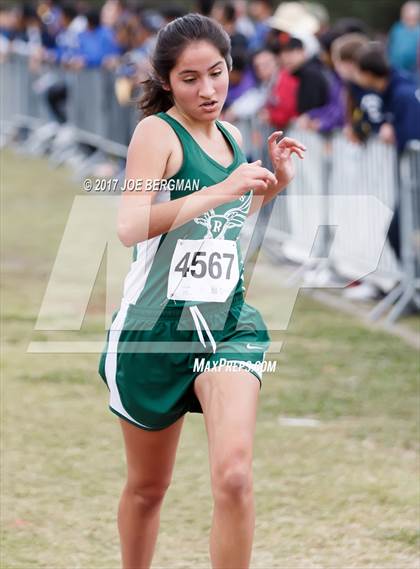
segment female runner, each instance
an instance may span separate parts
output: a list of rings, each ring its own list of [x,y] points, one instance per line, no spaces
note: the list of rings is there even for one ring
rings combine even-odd
[[[252,470],[253,441],[261,379],[260,367],[271,338],[258,311],[244,302],[243,265],[237,237],[247,216],[275,197],[293,178],[292,153],[302,158],[305,148],[297,141],[285,137],[278,142],[281,132],[274,132],[267,140],[275,174],[255,162],[248,165],[241,149],[241,135],[233,125],[217,120],[226,98],[231,61],[229,37],[217,22],[197,14],[188,14],[169,23],[159,33],[152,61],[152,74],[145,84],[141,104],[145,117],[137,126],[128,149],[126,181],[136,181],[138,191],[123,192],[118,219],[118,235],[124,246],[133,247],[133,262],[126,280],[120,309],[114,315],[98,370],[110,392],[110,410],[119,416],[127,456],[127,480],[120,500],[118,519],[123,569],[149,569],[157,540],[161,506],[172,475],[178,441],[186,411],[203,413],[208,437],[211,480],[214,507],[210,543],[212,569],[248,569],[250,562],[255,521]]]

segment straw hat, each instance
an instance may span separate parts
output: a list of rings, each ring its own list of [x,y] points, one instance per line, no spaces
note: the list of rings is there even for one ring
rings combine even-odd
[[[329,13],[327,9],[323,4],[317,2],[309,1],[311,2],[306,1],[302,2],[302,3],[306,10],[308,12],[312,15],[317,19],[321,26],[328,26],[330,22],[330,18]]]
[[[272,28],[286,32],[292,35],[301,34],[315,34],[320,28],[320,24],[316,17],[308,12],[305,8],[304,5],[298,2],[282,2],[277,9],[272,17],[268,21],[268,25]]]

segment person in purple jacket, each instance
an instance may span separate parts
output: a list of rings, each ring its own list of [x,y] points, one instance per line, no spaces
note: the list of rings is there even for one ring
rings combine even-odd
[[[230,105],[245,93],[256,86],[256,80],[254,74],[251,68],[248,64],[248,59],[244,52],[232,50],[232,69],[230,70],[229,77],[230,82],[224,108],[224,110],[228,109]]]

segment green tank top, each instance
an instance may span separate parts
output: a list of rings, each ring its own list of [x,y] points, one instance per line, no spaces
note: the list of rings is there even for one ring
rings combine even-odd
[[[249,210],[252,198],[252,191],[231,202],[220,205],[175,229],[135,245],[133,251],[133,262],[124,283],[123,301],[138,306],[156,307],[160,311],[164,306],[187,306],[201,303],[192,301],[170,300],[167,297],[168,277],[172,256],[179,239],[193,239],[202,240],[206,238],[232,240],[236,241],[240,277],[228,301],[233,295],[242,294],[244,290],[243,279],[243,261],[238,239]],[[181,198],[198,190],[222,182],[242,163],[247,161],[244,154],[229,131],[217,120],[216,124],[232,148],[234,157],[232,162],[227,168],[220,164],[204,151],[185,128],[175,119],[164,112],[156,114],[171,126],[179,138],[183,153],[183,160],[180,170],[173,176],[166,180],[166,190],[160,189],[154,203],[158,203]]]

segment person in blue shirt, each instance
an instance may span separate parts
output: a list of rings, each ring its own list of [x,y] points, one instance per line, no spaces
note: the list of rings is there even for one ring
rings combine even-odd
[[[394,129],[396,146],[399,153],[402,153],[408,141],[413,140],[420,140],[420,90],[410,76],[391,67],[388,62],[382,49],[376,43],[370,43],[360,49],[357,55],[356,83],[364,89],[376,92],[381,97],[383,104],[382,111],[387,121]]]
[[[255,52],[265,47],[267,37],[271,29],[268,23],[269,18],[272,16],[273,10],[273,5],[272,0],[252,0],[249,4],[249,13],[254,22],[254,27],[255,29],[254,34],[250,39],[248,48],[250,52]]]
[[[369,39],[365,34],[354,32],[341,35],[338,28],[338,37],[333,40],[330,48],[332,61],[334,69],[345,85],[347,104],[348,124],[344,130],[347,138],[353,142],[358,143],[364,142],[373,134],[378,134],[381,139],[387,138],[383,136],[387,128],[383,114],[383,102],[381,97],[378,93],[362,88],[356,84],[357,62],[357,54],[363,46],[369,44]]]
[[[60,18],[60,30],[56,37],[55,46],[51,49],[45,51],[44,58],[47,62],[60,64],[63,58],[71,54],[78,46],[78,35],[81,33],[79,29],[80,25],[79,15],[75,7],[71,4],[67,4],[62,7]]]
[[[121,48],[118,44],[115,37],[114,32],[111,28],[101,25],[99,12],[94,9],[88,11],[86,15],[87,21],[87,29],[78,35],[78,46],[73,51],[67,62],[69,66],[76,69],[85,67],[90,68],[99,67],[107,57],[121,54]]]
[[[388,54],[391,65],[397,69],[409,72],[418,81],[420,80],[419,67],[420,62],[417,59],[420,40],[420,2],[409,1],[404,4],[401,9],[401,17],[400,21],[394,24],[390,31],[388,45]]]
[[[56,44],[54,48],[44,50],[42,57],[43,61],[59,65],[69,57],[70,57],[78,45],[78,37],[81,26],[87,26],[83,18],[71,4],[67,4],[62,6],[60,18],[60,30],[56,37]],[[53,71],[43,76],[46,83],[44,95],[45,95],[47,106],[51,119],[63,124],[67,121],[67,103],[68,89],[66,79]]]

